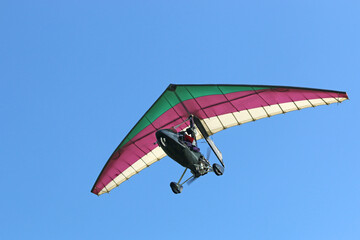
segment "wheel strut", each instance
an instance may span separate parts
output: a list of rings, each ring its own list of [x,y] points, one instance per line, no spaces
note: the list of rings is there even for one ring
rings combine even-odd
[[[185,168],[185,169],[178,182],[179,185],[180,183],[188,168]],[[182,185],[182,184],[181,183],[181,185]]]

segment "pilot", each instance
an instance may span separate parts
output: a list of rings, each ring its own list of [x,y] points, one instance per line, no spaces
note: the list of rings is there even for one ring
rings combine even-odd
[[[196,152],[198,152],[200,149],[196,146],[196,142],[194,138],[191,136],[194,135],[193,129],[189,128],[187,129],[186,130],[186,131],[180,133],[182,133],[185,144],[191,149],[189,150],[192,150]]]
[[[184,141],[186,141],[190,143],[191,143],[192,146],[196,146],[196,143],[194,138],[187,134],[184,134]]]

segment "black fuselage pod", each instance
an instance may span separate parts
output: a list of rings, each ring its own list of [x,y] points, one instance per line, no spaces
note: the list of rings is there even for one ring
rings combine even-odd
[[[167,129],[163,129],[156,132],[156,136],[158,145],[162,148],[167,155],[182,166],[191,170],[195,173],[199,172],[198,171],[197,165],[199,165],[200,158],[204,158],[200,152],[194,152],[181,141],[180,141],[178,133],[174,132],[173,130]]]

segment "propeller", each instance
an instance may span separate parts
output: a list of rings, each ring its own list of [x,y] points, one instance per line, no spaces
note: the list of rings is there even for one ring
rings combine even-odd
[[[209,161],[211,154],[210,156],[211,152],[211,148],[209,146],[207,149],[207,154],[206,159]]]

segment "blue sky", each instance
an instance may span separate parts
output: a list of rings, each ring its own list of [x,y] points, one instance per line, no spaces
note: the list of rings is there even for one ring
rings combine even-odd
[[[108,238],[131,239],[220,239],[360,239],[360,198],[358,125],[360,38],[360,1],[196,1],[4,1],[0,6],[0,108],[1,112],[0,163],[0,180],[2,184],[0,211],[0,239],[93,239]],[[181,195],[173,195],[168,184],[179,178],[183,169],[169,158],[164,158],[109,193],[98,197],[90,193],[90,189],[110,154],[138,120],[170,83],[195,83],[262,84],[311,87],[347,91],[351,101],[294,112],[235,127],[215,135],[214,140],[222,152],[227,166],[224,176],[207,175],[184,189]]]

